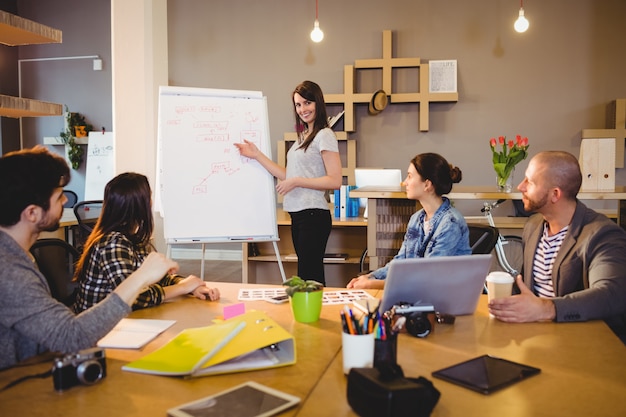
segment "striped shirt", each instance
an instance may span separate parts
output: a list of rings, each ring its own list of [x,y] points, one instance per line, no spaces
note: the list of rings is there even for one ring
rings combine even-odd
[[[553,264],[570,225],[566,226],[553,236],[549,236],[548,229],[548,224],[544,221],[543,233],[536,250],[533,265],[533,290],[536,295],[540,297],[550,298],[554,297],[554,291],[552,275]]]

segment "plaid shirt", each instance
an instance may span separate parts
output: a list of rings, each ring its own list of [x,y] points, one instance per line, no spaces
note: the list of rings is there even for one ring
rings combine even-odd
[[[73,310],[78,313],[87,309],[98,303],[114,290],[122,281],[139,268],[148,254],[152,251],[151,247],[135,245],[120,232],[110,232],[93,245],[82,274],[79,278],[79,291]],[[184,278],[176,275],[166,275],[158,282],[149,286],[141,292],[131,308],[135,310],[160,304],[164,298],[164,292],[163,287],[176,284]]]

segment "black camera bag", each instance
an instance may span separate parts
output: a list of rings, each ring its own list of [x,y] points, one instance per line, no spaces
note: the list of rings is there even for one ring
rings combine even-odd
[[[348,376],[347,394],[349,405],[360,417],[379,417],[406,416],[429,417],[439,399],[440,393],[429,380],[423,377],[415,378],[405,378],[400,366],[396,364],[386,364],[378,368],[352,368]]]

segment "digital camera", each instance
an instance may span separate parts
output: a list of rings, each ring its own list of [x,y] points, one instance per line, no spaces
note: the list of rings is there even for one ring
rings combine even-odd
[[[429,304],[419,304],[411,305],[407,303],[402,303],[393,307],[394,315],[400,316],[405,318],[404,326],[407,332],[413,336],[422,338],[427,336],[434,331],[436,319],[437,315],[433,305]]]
[[[96,383],[106,376],[106,362],[104,349],[98,348],[90,348],[55,359],[53,366],[53,381],[55,390],[62,391],[80,384],[87,385],[91,385]]]

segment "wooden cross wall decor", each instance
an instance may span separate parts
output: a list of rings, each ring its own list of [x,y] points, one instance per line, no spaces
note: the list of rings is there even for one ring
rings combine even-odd
[[[382,87],[392,103],[417,103],[419,107],[419,118],[418,127],[420,131],[429,131],[429,104],[435,102],[458,102],[458,92],[430,92],[430,84],[429,63],[421,63],[421,58],[393,58],[392,53],[392,30],[384,30],[383,35],[383,41],[382,58],[356,60],[354,65],[344,65],[344,93],[324,94],[324,98],[327,104],[342,104],[344,109],[344,132],[335,132],[340,143],[340,152],[343,156],[345,148],[345,156],[346,166],[342,166],[342,175],[346,180],[348,185],[355,185],[354,170],[356,166],[356,140],[348,138],[347,132],[356,132],[355,113],[355,105],[360,104],[369,104],[375,92],[362,93],[356,91],[355,74],[359,69],[382,69]],[[409,93],[394,93],[392,80],[393,71],[397,68],[418,68],[419,72],[418,87],[419,92]],[[278,164],[286,167],[286,154],[290,144],[297,141],[297,134],[293,132],[285,132],[283,141],[279,141],[277,148]],[[282,196],[278,196],[278,202],[282,202]],[[345,142],[345,147],[341,145]]]
[[[344,92],[339,94],[325,94],[325,101],[329,104],[344,104],[344,129],[349,132],[355,132],[355,103],[368,103],[371,99],[374,92],[368,93],[361,93],[355,92],[355,70],[364,69],[382,69],[382,83],[383,89],[390,97],[392,103],[419,103],[419,131],[429,131],[429,106],[431,102],[458,102],[458,93],[429,92],[429,63],[421,63],[421,58],[393,58],[392,53],[393,46],[392,37],[392,31],[386,29],[383,33],[383,49],[382,58],[356,60],[354,66],[348,65],[344,66]],[[418,92],[410,93],[394,93],[392,89],[392,77],[394,68],[419,68],[419,77]]]

